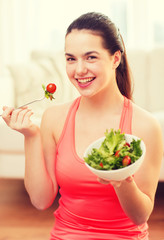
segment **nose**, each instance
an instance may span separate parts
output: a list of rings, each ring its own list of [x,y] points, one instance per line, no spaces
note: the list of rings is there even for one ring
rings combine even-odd
[[[81,76],[87,73],[87,67],[84,61],[80,60],[77,62],[76,69],[76,74],[79,76]]]

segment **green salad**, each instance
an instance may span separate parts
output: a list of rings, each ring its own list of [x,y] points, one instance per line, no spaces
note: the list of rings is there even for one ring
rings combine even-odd
[[[103,170],[110,170],[119,169],[127,166],[133,163],[137,160],[139,159],[142,154],[142,150],[140,146],[141,141],[140,139],[136,140],[134,139],[129,143],[127,143],[125,138],[125,134],[120,132],[120,130],[115,131],[112,129],[109,133],[107,129],[105,133],[105,138],[101,145],[98,149],[94,148],[92,150],[90,154],[86,157],[84,159],[87,164],[96,169]]]

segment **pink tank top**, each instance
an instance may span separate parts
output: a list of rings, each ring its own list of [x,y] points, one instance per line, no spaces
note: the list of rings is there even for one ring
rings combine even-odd
[[[101,240],[106,239],[147,239],[147,223],[144,224],[139,227],[133,224],[133,223],[126,215],[122,209],[114,189],[111,185],[104,185],[98,182],[96,176],[92,173],[89,170],[85,165],[83,160],[77,155],[75,147],[75,116],[81,99],[79,96],[73,103],[69,110],[61,136],[57,146],[56,173],[57,181],[60,187],[60,194],[59,207],[55,213],[56,220],[54,228],[51,233],[52,239],[63,239],[72,240],[87,239],[85,240],[93,239],[97,239]],[[132,105],[131,101],[124,97],[124,105],[121,116],[119,128],[123,132],[131,134],[132,114]],[[89,235],[83,236],[84,230]]]

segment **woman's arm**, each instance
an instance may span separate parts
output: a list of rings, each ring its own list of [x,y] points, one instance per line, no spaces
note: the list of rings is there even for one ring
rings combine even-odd
[[[141,122],[140,124],[135,127],[134,135],[137,135],[142,138],[146,145],[146,155],[143,163],[139,170],[134,174],[134,179],[132,177],[120,182],[114,181],[110,181],[110,182],[114,187],[116,193],[123,209],[129,218],[137,225],[139,225],[147,221],[153,209],[154,205],[154,200],[160,172],[161,162],[163,155],[163,151],[162,136],[161,129],[157,121],[150,117],[144,118],[146,122],[142,122],[142,119],[140,118]],[[109,182],[99,179],[100,183],[105,183]],[[141,128],[141,123],[142,123],[142,127]]]
[[[30,119],[32,112],[26,108],[24,109],[15,110],[11,108],[4,108],[3,118],[9,127],[23,134],[25,138],[25,186],[33,204],[36,208],[40,209],[44,209],[51,205],[57,193],[58,189],[57,183],[55,177],[55,172],[51,171],[54,167],[55,158],[56,150],[56,145],[52,135],[51,122],[47,112],[46,114],[45,112],[42,122],[40,131],[39,127],[33,124]],[[48,148],[47,154],[44,154],[44,148]],[[46,138],[46,141],[41,139]],[[46,146],[42,147],[44,143]]]
[[[161,162],[163,156],[163,152],[162,135],[161,129],[157,121],[151,117],[147,117],[149,118],[145,118],[145,122],[142,122],[142,127],[140,127],[141,123],[138,125],[140,129],[136,130],[136,135],[138,131],[140,136],[146,144],[146,155],[143,163],[141,167],[138,172],[134,175],[134,181],[129,182],[125,181],[121,184],[119,188],[115,188],[116,193],[123,208],[126,214],[138,225],[139,225],[147,221],[153,209],[154,205],[154,200],[160,172]]]

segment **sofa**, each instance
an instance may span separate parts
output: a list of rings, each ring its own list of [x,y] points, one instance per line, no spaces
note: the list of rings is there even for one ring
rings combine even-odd
[[[37,102],[30,106],[34,112],[32,119],[34,121],[39,125],[41,120],[41,117],[45,109],[53,104],[60,104],[74,99],[79,95],[75,88],[70,83],[66,74],[64,53],[61,51],[57,52],[39,51],[35,50],[31,54],[28,61],[9,65],[4,68],[3,73],[0,78],[1,85],[0,92],[0,109],[5,105],[17,107],[22,105],[28,102],[42,97],[44,93],[42,88],[42,84],[46,85],[50,82],[54,82],[57,86],[57,90],[55,94],[55,100],[51,101],[47,99]],[[134,102],[153,114],[158,120],[161,125],[163,135],[164,137],[164,99],[163,95],[164,89],[164,69],[163,65],[164,55],[164,48],[158,48],[150,51],[140,50],[128,50],[127,54],[134,81]],[[22,135],[6,126],[2,118],[0,118],[0,177],[17,178],[24,178],[24,172],[25,158],[24,155],[24,140]],[[164,181],[164,160],[163,158],[159,181]]]

